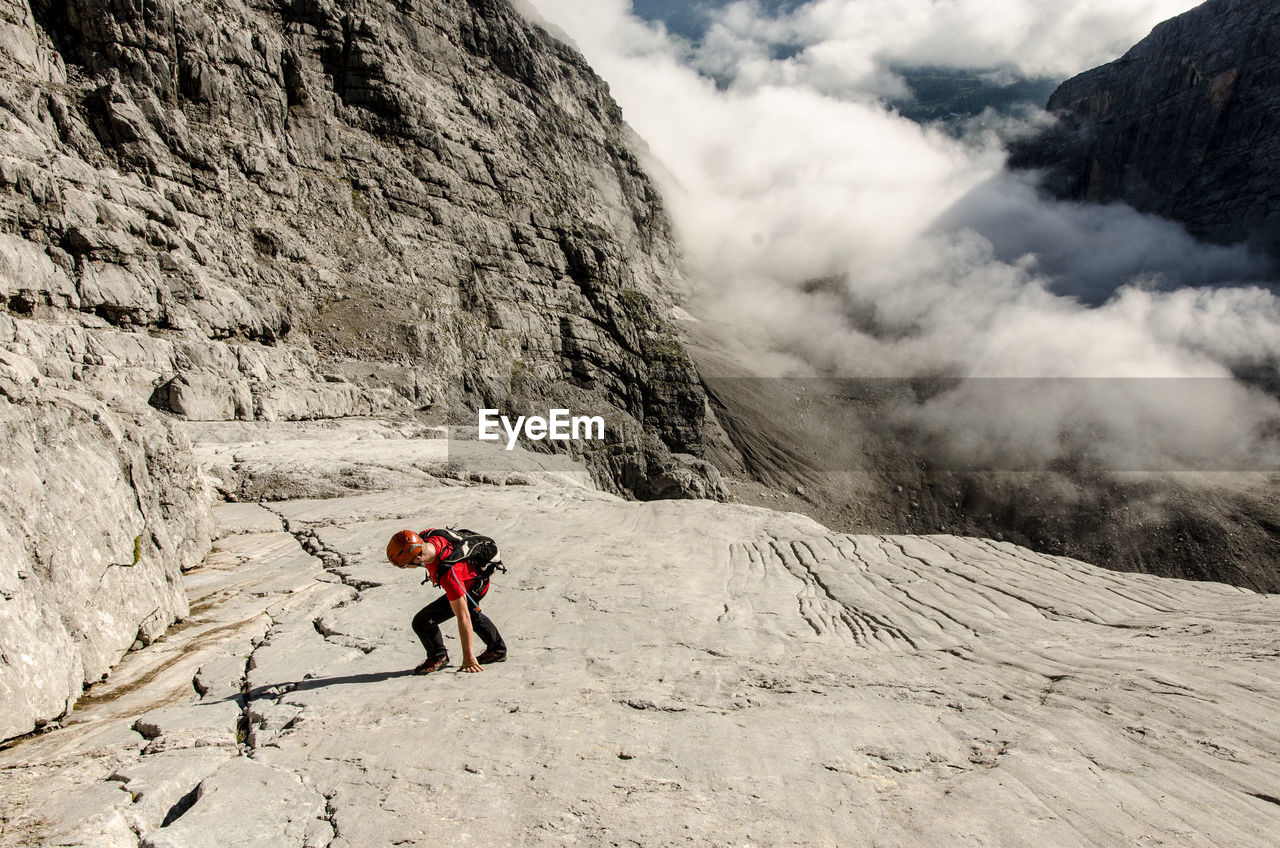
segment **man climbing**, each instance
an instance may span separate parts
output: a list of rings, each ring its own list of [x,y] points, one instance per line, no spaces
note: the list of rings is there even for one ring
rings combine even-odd
[[[473,534],[463,538],[456,531],[431,529],[421,533],[405,530],[397,532],[388,543],[387,556],[391,563],[403,568],[425,567],[432,584],[441,587],[446,593],[419,611],[412,620],[412,626],[428,654],[427,659],[413,670],[417,674],[428,674],[449,666],[449,657],[439,625],[456,616],[463,655],[461,671],[470,673],[482,671],[481,665],[505,661],[507,649],[494,623],[480,611],[478,604],[489,588],[488,575],[498,561],[497,548],[491,539]],[[476,658],[473,650],[473,632],[485,643],[486,650]]]

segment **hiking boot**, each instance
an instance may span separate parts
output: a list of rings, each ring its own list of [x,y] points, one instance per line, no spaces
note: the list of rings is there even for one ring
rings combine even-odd
[[[412,673],[423,675],[438,671],[449,665],[449,658],[447,654],[439,659],[427,659],[416,667]]]
[[[482,653],[477,659],[478,664],[487,664],[501,662],[505,661],[507,654],[505,650],[490,648]]]

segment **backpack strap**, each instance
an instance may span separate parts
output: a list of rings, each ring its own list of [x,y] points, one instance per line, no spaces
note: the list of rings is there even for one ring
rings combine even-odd
[[[469,558],[470,553],[469,536],[479,535],[464,530],[460,532],[451,527],[430,529],[421,535],[425,539],[435,536],[443,538],[451,546],[451,554],[447,557],[442,557],[437,561],[448,566]]]
[[[424,540],[434,536],[439,536],[449,543],[451,550],[449,557],[442,557],[437,560],[437,583],[441,583],[451,570],[452,566],[462,561],[477,560],[470,563],[480,578],[486,583],[496,569],[506,574],[507,570],[500,560],[492,558],[498,553],[497,543],[489,537],[469,530],[448,527],[428,529],[421,534]],[[429,582],[429,572],[424,578],[423,583]]]

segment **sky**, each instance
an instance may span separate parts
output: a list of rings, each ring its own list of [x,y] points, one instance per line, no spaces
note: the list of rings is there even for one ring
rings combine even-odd
[[[647,148],[642,153],[667,202],[698,298],[694,309],[739,327],[801,373],[897,378],[936,374],[965,377],[1192,378],[1196,386],[1216,385],[1212,396],[1188,397],[1163,405],[1106,392],[1104,401],[1069,395],[1028,408],[1011,394],[1002,400],[963,385],[910,414],[966,451],[993,444],[1051,463],[1083,432],[1103,433],[1122,465],[1136,454],[1240,463],[1241,451],[1260,457],[1272,448],[1258,435],[1280,416],[1276,402],[1230,378],[1233,372],[1280,363],[1280,301],[1263,286],[1272,270],[1242,248],[1199,245],[1176,225],[1120,206],[1085,206],[1044,200],[1035,190],[1034,175],[1004,171],[1005,143],[1050,119],[1036,109],[1016,117],[987,115],[951,130],[909,122],[884,104],[905,91],[893,68],[924,64],[1065,78],[1119,56],[1160,21],[1196,5],[1178,0],[814,0],[778,14],[756,2],[722,3],[697,46],[633,15],[629,0],[527,0],[543,18],[573,41],[605,81]]]

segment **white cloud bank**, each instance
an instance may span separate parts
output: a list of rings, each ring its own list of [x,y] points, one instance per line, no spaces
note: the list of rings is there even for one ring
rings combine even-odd
[[[1196,0],[894,0],[814,0],[780,16],[769,16],[757,2],[733,2],[717,14],[694,60],[705,68],[729,70],[736,79],[757,83],[805,83],[831,93],[865,90],[895,94],[897,82],[885,70],[886,65],[937,65],[967,68],[1016,67],[1028,76],[1065,77],[1114,58],[1143,36],[1158,22],[1196,6]],[[794,54],[783,61],[771,61],[779,46]]]
[[[1266,464],[1269,445],[1260,435],[1280,413],[1275,402],[1229,379],[1232,369],[1280,362],[1280,300],[1258,287],[1165,290],[1180,284],[1250,279],[1260,268],[1243,250],[1199,246],[1176,226],[1120,207],[1089,207],[1043,202],[1023,179],[1002,172],[1003,151],[994,133],[963,140],[904,120],[868,95],[892,85],[885,62],[1010,66],[1063,76],[1116,56],[1161,19],[1195,5],[1184,0],[1050,2],[1039,0],[819,0],[779,19],[763,17],[752,3],[727,7],[697,58],[633,16],[626,0],[531,0],[539,12],[569,35],[608,83],[632,125],[648,144],[696,285],[705,293],[705,310],[762,336],[819,371],[847,376],[903,377],[931,373],[986,377],[1223,378],[1212,394],[1159,407],[1109,391],[1104,402],[1069,396],[1026,412],[1017,398],[967,397],[964,387],[934,402],[918,420],[962,445],[994,445],[1052,462],[1086,431],[1108,441],[1114,456],[1163,453],[1193,463],[1226,456],[1238,468],[1242,450]],[[706,63],[714,51],[721,88],[691,66]],[[778,43],[801,48],[788,59],[769,59]]]

